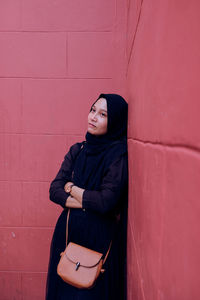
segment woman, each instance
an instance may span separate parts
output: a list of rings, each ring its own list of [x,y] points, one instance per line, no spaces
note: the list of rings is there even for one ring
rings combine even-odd
[[[78,300],[121,300],[126,298],[125,291],[125,280],[126,228],[127,194],[128,175],[127,160],[127,114],[128,106],[125,100],[121,96],[114,94],[101,94],[91,107],[88,117],[88,128],[85,142],[73,144],[66,156],[56,177],[51,184],[50,189],[50,199],[64,208],[57,222],[52,241],[47,283],[46,300]],[[60,258],[60,253],[66,248],[66,221],[68,208],[70,208],[68,242],[73,242],[96,251],[106,254],[112,239],[112,246],[104,267],[106,271],[100,275],[94,287],[88,290],[82,289],[78,289],[64,282],[57,274],[57,265]]]

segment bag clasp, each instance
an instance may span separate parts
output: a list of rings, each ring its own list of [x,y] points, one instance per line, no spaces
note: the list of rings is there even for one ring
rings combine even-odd
[[[80,266],[80,262],[77,262],[76,265],[76,270],[75,268],[76,272],[78,270]]]

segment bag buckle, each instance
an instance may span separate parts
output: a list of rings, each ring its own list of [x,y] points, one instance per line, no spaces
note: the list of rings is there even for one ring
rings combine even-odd
[[[75,268],[76,272],[78,270],[80,266],[80,262],[77,262],[76,265],[76,270]]]

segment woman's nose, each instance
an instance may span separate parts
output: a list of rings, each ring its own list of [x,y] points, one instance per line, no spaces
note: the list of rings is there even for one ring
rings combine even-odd
[[[95,112],[92,116],[92,120],[95,121],[97,120],[97,116]]]

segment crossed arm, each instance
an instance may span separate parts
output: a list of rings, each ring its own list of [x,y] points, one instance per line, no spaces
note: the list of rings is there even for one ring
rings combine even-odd
[[[81,208],[92,211],[98,212],[104,214],[114,209],[116,206],[121,195],[126,195],[127,189],[128,172],[127,163],[127,157],[123,156],[118,159],[110,165],[106,174],[102,180],[101,185],[98,190],[86,190],[74,185],[72,188],[70,194],[67,190],[70,185],[73,184],[71,177],[73,164],[73,160],[75,156],[75,151],[78,152],[78,144],[76,144],[70,148],[70,150],[66,156],[56,177],[52,182],[50,188],[50,200],[60,205],[64,208],[66,207],[75,208]]]
[[[73,185],[71,191],[71,192],[66,201],[65,206],[71,208],[82,208],[82,202],[84,189],[78,187],[74,185]],[[65,192],[69,192],[68,191],[69,186],[73,184],[74,183],[70,182],[67,182],[64,187]]]

